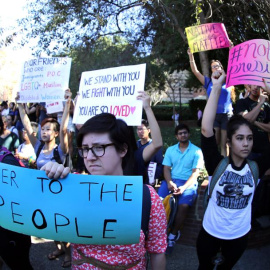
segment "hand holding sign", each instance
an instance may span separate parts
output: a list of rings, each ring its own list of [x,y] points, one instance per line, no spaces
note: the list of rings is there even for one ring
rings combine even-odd
[[[264,85],[263,89],[269,94],[270,94],[270,85],[263,77],[262,79],[263,81],[265,85]]]
[[[51,161],[47,163],[39,170],[45,171],[46,175],[51,179],[57,179],[61,178],[62,179],[66,177],[67,177],[70,172],[70,168],[68,167],[64,167],[63,164],[58,164],[57,162],[53,162]]]

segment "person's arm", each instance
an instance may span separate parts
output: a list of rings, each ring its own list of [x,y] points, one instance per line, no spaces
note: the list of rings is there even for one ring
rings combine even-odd
[[[166,257],[164,253],[159,254],[151,253],[150,255],[151,265],[151,269],[154,270],[165,270],[166,268]]]
[[[35,112],[36,111],[36,107],[34,105],[30,110],[26,103],[24,103],[25,110],[27,114],[30,114]]]
[[[200,172],[200,169],[196,168],[194,169],[192,169],[192,173],[188,180],[186,182],[183,186],[179,186],[175,192],[174,191],[174,195],[179,195],[183,194],[186,189],[190,186],[196,182]]]
[[[67,128],[69,120],[69,115],[71,100],[71,96],[72,94],[70,90],[68,88],[65,92],[65,96],[67,97],[62,118],[60,129],[60,146],[64,154],[67,154],[69,149],[68,146],[68,133]]]
[[[192,72],[201,83],[203,86],[205,82],[205,80],[204,75],[200,73],[200,72],[197,68],[197,67],[193,54],[190,50],[190,49],[189,47],[187,52],[189,57],[189,59],[190,65]]]
[[[21,120],[25,130],[26,130],[27,133],[30,141],[33,147],[34,147],[36,143],[38,140],[34,134],[33,131],[29,118],[25,111],[24,107],[22,103],[18,103],[18,107],[20,115]],[[17,95],[16,100],[19,100],[19,95]]]
[[[167,186],[170,191],[175,192],[177,189],[177,185],[172,181],[171,174],[171,167],[169,166],[164,165],[163,167],[163,171],[164,177],[167,183]]]
[[[249,112],[245,111],[238,113],[241,115],[250,122],[253,123],[254,123],[254,122],[257,118],[261,110],[261,108],[267,97],[267,96],[262,93],[261,93],[258,104]]]
[[[16,126],[16,123],[18,119],[18,115],[16,113],[14,116],[14,120],[12,121],[12,125],[15,126]]]
[[[256,121],[254,121],[253,124],[262,130],[266,132],[270,133],[270,122],[268,123],[264,123]]]
[[[39,103],[36,107],[36,119],[39,120],[40,112],[40,107]]]
[[[209,98],[206,104],[203,115],[201,129],[201,133],[206,137],[210,137],[214,135],[213,128],[215,118],[217,109],[218,102],[223,82],[224,82],[225,78],[225,73],[222,69],[221,71],[215,71],[212,75],[212,79],[213,85],[211,93]]]
[[[266,91],[269,95],[270,93],[270,85],[264,78],[262,79],[265,85],[265,87],[263,87],[264,91]]]
[[[144,162],[146,162],[150,161],[152,157],[163,145],[163,143],[160,129],[154,114],[151,108],[150,103],[150,98],[148,94],[143,91],[139,91],[139,95],[138,95],[137,99],[143,101],[143,105],[149,125],[149,127],[151,131],[152,143],[145,147],[142,154]]]

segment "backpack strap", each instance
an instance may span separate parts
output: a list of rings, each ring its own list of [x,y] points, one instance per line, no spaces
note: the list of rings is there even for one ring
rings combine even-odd
[[[58,146],[54,148],[53,153],[53,157],[56,162],[60,164],[63,164],[62,160],[61,160],[58,148]]]
[[[214,188],[218,180],[222,174],[223,174],[227,167],[229,163],[229,157],[225,157],[220,161],[213,174],[211,180],[206,189],[204,195],[204,199],[203,204],[205,211],[208,204],[209,199],[210,199]]]
[[[0,145],[0,162],[6,163],[2,161],[4,160],[3,159],[8,156],[12,157],[12,158],[18,162],[19,166],[24,167],[25,167],[25,166],[21,160],[17,158],[6,148]],[[14,165],[13,163],[12,165]]]
[[[250,168],[255,184],[255,186],[256,188],[258,184],[259,174],[259,169],[257,163],[254,161],[247,159],[247,162]]]
[[[38,158],[41,152],[41,151],[45,144],[42,140],[37,150],[36,155],[36,162]]]
[[[145,235],[145,240],[147,240],[148,235],[149,223],[151,208],[151,196],[149,188],[147,185],[143,184],[143,193],[142,210],[141,227]]]
[[[0,161],[1,163],[5,156],[6,157],[8,155],[12,155],[12,153],[6,148],[2,146],[0,146]]]

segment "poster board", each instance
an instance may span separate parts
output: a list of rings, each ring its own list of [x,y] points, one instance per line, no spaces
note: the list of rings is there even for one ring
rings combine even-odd
[[[142,199],[142,192],[143,188],[141,176],[97,176],[69,174],[65,179],[57,180],[47,178],[44,171],[34,170],[18,167],[0,163],[1,180],[0,183],[0,226],[10,230],[25,234],[43,238],[74,243],[87,244],[131,244],[139,242],[141,223]]]
[[[235,46],[230,50],[229,54],[229,58],[227,72],[226,83],[227,87],[235,85],[246,84],[256,85],[260,86],[264,86],[263,77],[270,84],[270,41],[262,39],[253,39],[255,40],[250,40]]]
[[[36,102],[47,102],[64,101],[64,91],[68,88],[69,84],[69,80],[71,64],[71,58],[63,57],[50,57],[46,58],[36,58],[24,61],[22,68],[19,88],[20,98],[19,103]]]
[[[118,118],[124,120],[129,126],[137,126],[141,124],[142,110],[142,101],[136,99],[139,91],[144,91],[145,76],[146,64],[141,64],[139,65],[127,66],[84,72],[82,74],[80,83],[79,94],[74,113],[73,123],[78,124],[82,124],[92,117],[103,112],[114,114]]]
[[[185,28],[186,33],[188,41],[189,47],[192,53],[210,50],[219,49],[223,48],[230,47],[230,43],[226,29],[223,23],[209,23],[207,24],[203,24],[189,27]]]

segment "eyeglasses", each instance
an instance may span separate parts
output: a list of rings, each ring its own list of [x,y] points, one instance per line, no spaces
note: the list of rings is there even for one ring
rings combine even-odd
[[[216,69],[222,66],[218,65],[214,65],[210,67],[213,69]]]
[[[186,131],[182,132],[178,132],[177,135],[182,136],[183,135],[187,135],[189,133]]]
[[[99,145],[95,145],[90,148],[86,146],[78,148],[78,152],[81,157],[86,158],[87,158],[90,149],[91,151],[95,157],[102,157],[105,153],[106,146],[107,147],[115,144],[113,143],[108,143],[110,144]]]
[[[137,131],[141,132],[139,131],[144,131],[148,129],[146,128],[137,128]]]

